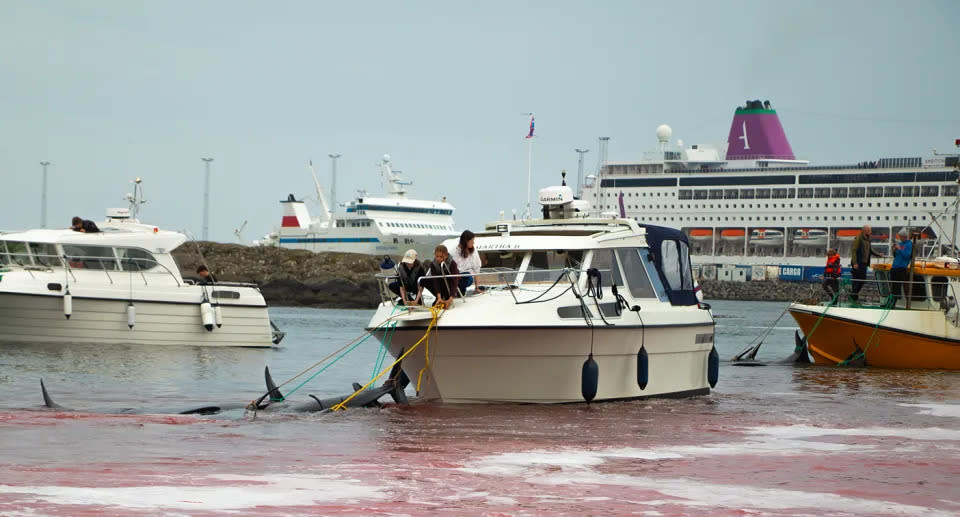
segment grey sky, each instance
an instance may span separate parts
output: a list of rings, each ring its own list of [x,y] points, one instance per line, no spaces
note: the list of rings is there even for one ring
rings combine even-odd
[[[475,228],[526,201],[526,111],[536,112],[537,138],[534,147],[534,188],[557,182],[561,168],[576,176],[576,147],[589,147],[588,169],[596,167],[596,137],[611,136],[610,160],[636,159],[655,146],[654,128],[667,122],[686,144],[724,142],[734,107],[748,99],[771,99],[798,157],[821,163],[844,163],[889,156],[927,156],[933,146],[947,152],[960,135],[960,38],[956,36],[960,2],[515,2],[246,2],[0,1],[0,229],[40,226],[40,160],[51,160],[48,223],[65,227],[73,214],[101,220],[106,207],[119,206],[133,176],[143,177],[148,200],[142,219],[167,228],[201,232],[203,156],[213,156],[211,238],[233,242],[233,229],[249,219],[246,240],[262,236],[280,223],[279,201],[289,193],[313,196],[307,161],[312,158],[327,185],[330,152],[342,153],[338,191],[342,202],[358,188],[381,191],[375,161],[386,152],[413,181],[416,197],[449,197],[459,228]]]

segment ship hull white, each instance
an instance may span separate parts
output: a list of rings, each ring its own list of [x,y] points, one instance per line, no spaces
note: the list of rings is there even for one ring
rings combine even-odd
[[[341,238],[318,236],[314,234],[299,236],[285,234],[280,240],[280,247],[291,249],[303,249],[315,252],[329,252],[352,253],[381,256],[382,255],[401,256],[409,249],[415,249],[421,258],[432,258],[435,246],[447,239],[458,236],[459,234],[420,235],[412,236],[388,236],[361,238]]]
[[[73,297],[71,317],[65,318],[63,297],[54,295],[33,295],[0,292],[0,341],[19,343],[72,343],[223,346],[240,347],[273,347],[267,307],[221,304],[222,326],[208,332],[203,325],[199,304],[149,301],[134,301],[135,313],[133,329],[128,326],[128,300]]]
[[[713,325],[648,327],[644,332],[637,326],[598,327],[593,330],[585,326],[529,327],[490,328],[486,327],[440,327],[438,332],[432,332],[429,344],[430,365],[425,370],[427,346],[422,344],[402,361],[403,368],[415,386],[420,378],[419,396],[424,399],[453,403],[514,402],[519,403],[560,403],[583,402],[581,371],[593,344],[593,356],[599,367],[598,389],[595,401],[632,399],[659,396],[689,396],[709,393],[707,381],[708,354],[712,346]],[[401,325],[389,338],[389,352],[396,358],[409,349],[423,336],[426,326],[407,329]],[[637,383],[637,355],[642,341],[649,357],[648,384],[642,391]],[[697,343],[697,335],[711,335],[710,342]],[[375,333],[382,342],[386,336],[382,331]]]

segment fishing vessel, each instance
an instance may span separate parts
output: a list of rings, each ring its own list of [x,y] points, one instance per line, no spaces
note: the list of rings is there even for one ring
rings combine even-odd
[[[423,399],[455,403],[494,402],[557,403],[707,394],[717,380],[718,360],[713,346],[714,322],[708,308],[697,301],[688,253],[689,237],[678,230],[652,225],[643,225],[632,219],[587,217],[587,203],[575,199],[569,186],[543,188],[539,193],[544,219],[490,222],[474,241],[484,266],[473,286],[442,313],[424,306],[399,306],[386,286],[395,276],[380,274],[383,300],[367,326],[401,365]],[[419,281],[424,284],[444,278],[426,276]],[[448,249],[456,249],[454,240],[447,241]]]
[[[56,342],[71,343],[123,343],[143,345],[179,345],[269,347],[279,343],[284,334],[272,325],[264,299],[256,285],[224,282],[201,284],[183,278],[171,253],[187,240],[184,234],[141,223],[136,217],[143,197],[139,177],[134,184],[134,193],[129,195],[130,208],[107,209],[107,217],[96,233],[83,233],[67,229],[38,229],[0,234],[0,340],[18,343]]]
[[[958,195],[956,156],[870,158],[858,163],[838,165],[814,165],[795,156],[777,114],[769,101],[754,100],[736,108],[725,146],[672,144],[672,129],[665,124],[657,128],[658,150],[645,153],[640,161],[606,162],[606,139],[601,139],[601,169],[582,184],[582,199],[587,200],[593,213],[613,212],[640,223],[667,226],[683,231],[690,238],[692,259],[697,264],[822,266],[827,248],[836,247],[842,256],[848,256],[853,238],[865,224],[872,226],[873,247],[883,253],[889,252],[892,238],[902,227],[915,228],[929,223],[919,244],[924,250],[936,250],[942,245],[941,238],[954,234],[954,221],[946,214]]]
[[[823,365],[851,365],[896,368],[960,369],[960,313],[957,306],[957,289],[960,284],[960,261],[954,258],[942,257],[937,259],[915,261],[906,282],[896,282],[890,279],[890,262],[875,264],[875,280],[867,285],[876,288],[877,296],[872,304],[829,303],[813,304],[793,303],[788,310],[806,336],[808,349],[815,363]]]
[[[393,170],[390,155],[384,155],[379,164],[380,172],[387,186],[386,196],[372,198],[363,193],[345,205],[344,214],[329,204],[315,172],[311,166],[321,215],[312,218],[305,202],[291,194],[281,203],[283,214],[280,228],[258,243],[294,249],[304,249],[316,252],[346,252],[373,255],[402,255],[408,249],[416,249],[421,256],[431,256],[435,245],[456,234],[453,218],[454,207],[444,199],[437,201],[412,199],[407,196],[407,188],[411,183],[400,178],[400,171]]]

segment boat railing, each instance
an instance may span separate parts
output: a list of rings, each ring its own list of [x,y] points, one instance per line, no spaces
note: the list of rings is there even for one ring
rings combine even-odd
[[[54,268],[65,268],[72,279],[76,282],[75,270],[103,271],[110,284],[114,283],[112,272],[116,274],[128,273],[139,274],[144,284],[148,286],[147,272],[156,273],[153,269],[158,268],[162,270],[161,274],[168,275],[175,280],[178,286],[184,285],[179,275],[171,271],[168,267],[152,258],[71,255],[7,252],[6,254],[15,266],[19,266],[35,278],[34,272],[52,272]]]
[[[526,303],[516,298],[516,291],[534,291],[540,296],[559,285],[565,288],[578,283],[579,274],[588,272],[584,269],[570,268],[538,269],[517,269],[501,267],[492,268],[482,268],[478,274],[466,273],[435,275],[426,275],[418,278],[418,284],[432,294],[432,286],[427,283],[438,280],[447,281],[453,278],[476,277],[476,287],[468,293],[458,292],[461,298],[467,301],[470,293],[494,290],[501,290],[510,292],[516,303]],[[399,282],[399,275],[395,272],[379,273],[376,276],[382,301],[398,306],[399,296],[389,288],[394,283]],[[611,270],[602,268],[599,272],[608,276]],[[563,282],[565,277],[568,282]]]
[[[949,311],[957,306],[957,286],[948,277],[932,275],[916,275],[913,279],[899,280],[892,279],[889,271],[877,270],[872,279],[859,280],[855,279],[842,281],[839,293],[831,303],[842,306],[844,302],[854,302],[857,307],[892,309],[906,309],[922,311]],[[855,286],[862,281],[859,292],[854,296]],[[829,298],[834,298],[827,293]]]

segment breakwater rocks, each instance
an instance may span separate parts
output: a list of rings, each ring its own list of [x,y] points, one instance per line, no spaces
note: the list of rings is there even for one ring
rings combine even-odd
[[[173,253],[184,278],[194,278],[196,269],[202,262],[201,257],[218,281],[257,283],[269,305],[303,306],[338,308],[374,308],[380,301],[374,276],[379,270],[380,259],[371,256],[346,253],[317,253],[273,247],[261,247],[209,242],[185,243]]]
[[[705,301],[720,299],[725,300],[784,301],[795,301],[817,299],[825,299],[824,291],[820,283],[773,281],[747,281],[743,282],[708,280],[701,283]]]

